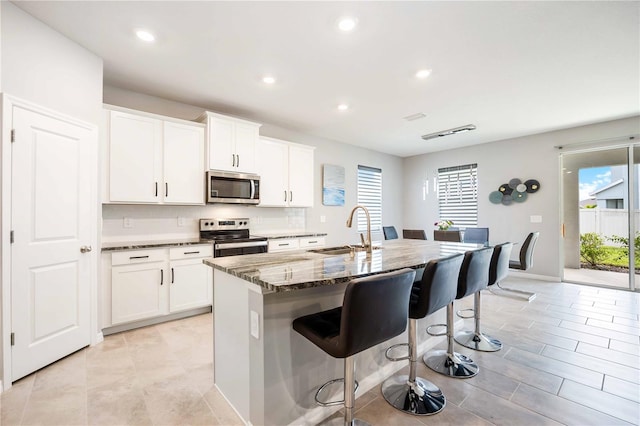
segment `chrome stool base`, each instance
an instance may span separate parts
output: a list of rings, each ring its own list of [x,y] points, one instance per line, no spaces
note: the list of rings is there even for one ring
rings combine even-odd
[[[416,377],[414,382],[410,382],[408,374],[400,376],[394,376],[386,380],[382,385],[382,393],[386,401],[395,408],[406,413],[417,415],[431,415],[439,413],[445,407],[446,403],[445,397],[439,388],[432,383],[422,378]]]
[[[474,331],[461,331],[455,335],[454,340],[459,344],[465,347],[475,350],[489,352],[498,351],[502,349],[502,344],[499,340],[487,335],[483,333],[476,334]]]
[[[455,378],[469,378],[474,376],[478,373],[479,369],[478,365],[473,362],[473,360],[454,351],[451,357],[445,350],[435,350],[424,355],[423,360],[428,367],[437,372],[444,375]]]

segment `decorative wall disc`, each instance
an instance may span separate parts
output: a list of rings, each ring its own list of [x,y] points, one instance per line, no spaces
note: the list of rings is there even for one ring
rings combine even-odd
[[[538,191],[540,187],[540,185],[538,181],[534,179],[526,180],[524,184],[527,186],[526,192],[529,193],[534,193]]]
[[[509,187],[513,189],[516,189],[518,185],[522,183],[520,179],[516,178],[514,178],[509,181]]]
[[[527,195],[529,195],[525,192],[522,192],[514,191],[512,194],[513,201],[516,202],[520,203],[525,201],[527,199]]]
[[[504,194],[506,195],[503,195],[502,201],[501,201],[503,205],[508,205],[512,204],[513,198],[512,200],[512,196],[510,194],[508,195]]]
[[[503,194],[502,192],[498,191],[494,191],[489,194],[489,199],[491,203],[495,204],[499,204],[502,202]]]
[[[510,195],[513,191],[513,189],[508,185],[510,184],[502,184],[497,190],[506,195]]]
[[[518,185],[517,184],[516,190],[519,192],[526,192],[527,188],[528,187],[524,184],[522,183]]]

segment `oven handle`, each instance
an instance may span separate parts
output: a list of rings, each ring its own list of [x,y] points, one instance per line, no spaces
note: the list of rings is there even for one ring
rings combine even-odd
[[[259,241],[255,242],[251,242],[231,243],[215,243],[215,250],[219,250],[237,248],[254,247],[267,246],[269,242],[265,241]]]

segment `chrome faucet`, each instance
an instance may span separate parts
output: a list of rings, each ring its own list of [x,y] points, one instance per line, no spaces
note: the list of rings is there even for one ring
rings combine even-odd
[[[368,210],[365,206],[357,205],[352,210],[350,214],[349,218],[346,223],[347,227],[351,228],[352,226],[353,216],[355,212],[360,207],[364,212],[366,216],[367,224],[367,237],[366,242],[362,233],[360,235],[363,247],[364,247],[369,258],[372,254],[371,225],[370,219],[370,215]]]

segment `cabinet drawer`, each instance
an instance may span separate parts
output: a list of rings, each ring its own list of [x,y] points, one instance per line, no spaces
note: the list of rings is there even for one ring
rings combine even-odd
[[[143,250],[127,251],[113,252],[111,266],[122,265],[151,262],[164,261],[166,260],[166,249],[153,249],[151,250]]]
[[[268,252],[274,252],[286,250],[291,250],[299,248],[299,239],[279,239],[277,240],[273,240],[268,242]]]
[[[299,248],[317,247],[321,247],[325,246],[325,238],[323,237],[305,237],[299,239]]]
[[[213,244],[205,244],[199,245],[185,246],[170,248],[170,259],[172,260],[181,259],[196,258],[213,257]]]

